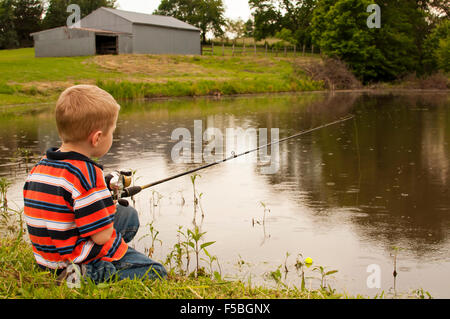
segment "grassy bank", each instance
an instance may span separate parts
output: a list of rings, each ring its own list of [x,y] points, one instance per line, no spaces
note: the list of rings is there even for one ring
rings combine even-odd
[[[57,286],[55,274],[42,271],[36,264],[30,246],[22,240],[14,240],[0,239],[0,299],[20,299],[24,298],[43,299],[71,299],[75,298],[90,299],[106,298],[123,299],[245,299],[249,298],[270,299],[280,298],[285,299],[297,298],[306,299],[324,299],[351,298],[343,294],[339,294],[329,289],[315,290],[300,290],[296,288],[285,288],[273,289],[255,286],[239,281],[231,281],[212,279],[207,276],[201,276],[197,278],[181,276],[171,273],[168,279],[163,281],[133,280],[127,280],[96,285],[88,281],[77,289],[70,289],[65,285]]]
[[[198,225],[191,229],[180,226],[177,232],[177,241],[164,260],[155,260],[163,263],[169,274],[167,279],[154,281],[136,279],[119,281],[114,280],[96,285],[90,279],[83,282],[80,288],[70,289],[64,284],[58,286],[56,275],[48,271],[43,271],[36,263],[26,230],[22,208],[13,208],[7,199],[7,190],[11,184],[4,178],[0,178],[0,299],[97,299],[101,298],[118,299],[344,299],[365,298],[365,296],[348,294],[334,289],[329,283],[328,278],[338,271],[314,264],[308,271],[312,264],[299,253],[294,264],[288,263],[287,259],[290,254],[286,253],[286,260],[274,270],[265,272],[263,285],[253,285],[250,276],[247,282],[229,278],[235,278],[234,274],[223,274],[218,258],[207,251],[215,242],[204,242],[203,236],[207,232],[200,232]],[[408,293],[382,293],[374,298],[431,298],[430,294],[421,288]],[[148,224],[151,246],[143,250],[152,257],[156,242],[161,242],[158,238],[159,233],[153,226],[153,222]],[[287,272],[291,272],[298,278],[289,284],[285,283]],[[196,211],[201,208],[199,197],[194,196],[194,221]],[[242,260],[238,260],[238,267],[247,264]],[[192,175],[192,182],[195,190],[195,179],[196,175]],[[312,279],[316,282],[313,287]]]
[[[116,55],[80,57],[34,58],[34,48],[11,50],[0,50],[0,114],[19,114],[51,106],[65,88],[77,84],[95,84],[108,91],[117,99],[139,99],[144,98],[244,94],[313,91],[317,90],[362,89],[361,85],[344,66],[332,61],[320,63],[321,57],[317,54],[291,54],[286,56],[282,53],[260,52],[255,55],[250,49],[245,53],[236,53],[234,57],[227,46],[224,56],[221,48],[216,48],[213,55],[209,52],[202,56],[160,55]],[[414,77],[408,77],[398,83],[380,84],[365,87],[375,89],[447,89],[450,82],[448,75],[439,74],[425,79],[418,79]]]
[[[168,273],[168,278],[164,280],[126,280],[120,281],[114,280],[96,285],[90,280],[81,283],[81,287],[76,289],[69,289],[66,284],[58,285],[56,275],[48,271],[43,271],[36,263],[31,246],[27,239],[23,214],[23,209],[13,209],[8,203],[6,196],[7,189],[10,185],[6,179],[0,177],[0,299],[72,299],[76,298],[89,299],[109,298],[114,299],[245,299],[249,298],[258,299],[299,299],[327,299],[352,298],[346,294],[338,293],[329,286],[321,285],[319,289],[307,289],[302,282],[301,288],[289,287],[281,281],[281,273],[279,269],[268,276],[277,282],[276,288],[257,286],[237,280],[228,280],[223,277],[219,265],[219,271],[214,271],[213,262],[218,263],[216,256],[211,256],[204,248],[215,243],[213,242],[198,245],[204,233],[200,233],[197,227],[193,230],[183,231],[181,226],[178,232],[180,236],[179,240],[167,257],[164,263]],[[203,266],[199,264],[199,256],[209,257],[209,268],[203,263],[206,259],[201,258]],[[158,240],[154,228],[149,228],[153,242]],[[196,259],[196,268],[191,272],[193,265]]]
[[[0,107],[24,104],[54,102],[61,91],[74,84],[87,83],[96,84],[108,91],[117,99],[187,96],[218,95],[271,92],[306,91],[324,89],[321,82],[312,80],[304,73],[295,71],[290,57],[242,55],[238,56],[187,56],[165,55],[129,55],[57,58],[34,58],[34,48],[0,51]],[[299,57],[304,63],[319,58],[311,55],[307,57]]]

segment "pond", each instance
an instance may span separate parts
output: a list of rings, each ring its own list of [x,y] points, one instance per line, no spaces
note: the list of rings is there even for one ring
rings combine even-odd
[[[269,136],[272,128],[279,129],[279,139],[354,113],[355,118],[281,143],[275,160],[276,172],[264,172],[265,164],[257,160],[235,159],[199,172],[194,184],[200,197],[200,207],[194,219],[193,185],[189,174],[144,191],[135,197],[135,206],[140,213],[141,228],[131,245],[144,252],[152,246],[151,226],[157,234],[153,258],[162,262],[173,249],[179,226],[185,231],[193,228],[193,221],[205,232],[203,242],[216,241],[206,249],[212,255],[217,256],[223,276],[257,284],[269,284],[267,274],[280,268],[283,283],[300,286],[300,277],[294,266],[299,254],[313,259],[313,266],[306,269],[306,288],[320,286],[320,273],[313,270],[314,266],[324,266],[328,270],[339,270],[325,281],[338,291],[369,296],[408,293],[421,287],[435,297],[450,297],[449,279],[450,275],[450,159],[449,155],[450,129],[450,94],[443,92],[341,92],[265,95],[218,98],[177,99],[130,102],[123,103],[113,145],[109,153],[100,161],[108,172],[122,168],[135,170],[136,184],[146,184],[203,165],[205,161],[180,163],[174,160],[172,152],[179,140],[170,138],[176,129],[186,129],[195,136],[195,123],[201,123],[202,133],[208,128],[216,128],[226,136],[227,128],[259,129],[266,128]],[[41,155],[48,147],[60,145],[52,112],[0,119],[0,175],[14,181],[8,193],[9,202],[21,208],[22,203],[21,190],[26,174],[24,166],[12,165],[17,149],[24,148]],[[259,141],[248,141],[214,154],[218,157],[256,147]],[[192,160],[209,144],[204,138],[200,147],[192,145]],[[393,277],[395,253],[397,277]],[[201,266],[209,268],[208,262],[201,260]],[[190,271],[196,263],[192,258]],[[212,269],[220,270],[215,262]],[[285,263],[289,271],[285,277]]]

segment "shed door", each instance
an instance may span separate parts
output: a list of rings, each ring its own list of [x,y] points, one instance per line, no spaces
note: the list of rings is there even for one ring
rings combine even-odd
[[[117,36],[96,35],[96,55],[114,54],[118,54],[118,36]]]

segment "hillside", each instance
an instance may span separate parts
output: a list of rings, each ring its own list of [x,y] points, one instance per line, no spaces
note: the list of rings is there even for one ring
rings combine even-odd
[[[85,83],[96,84],[107,90],[117,98],[145,98],[171,96],[192,96],[271,92],[302,91],[322,89],[322,84],[311,80],[303,73],[294,70],[294,61],[292,57],[258,55],[222,56],[127,55],[59,58],[34,58],[34,48],[0,51],[0,107],[37,103],[54,102],[60,92],[71,85]],[[298,57],[294,60],[301,64],[320,59],[318,55],[310,56]]]

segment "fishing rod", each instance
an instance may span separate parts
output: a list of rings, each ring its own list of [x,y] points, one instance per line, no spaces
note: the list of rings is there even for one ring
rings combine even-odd
[[[129,171],[124,171],[116,172],[110,181],[107,181],[107,184],[117,185],[120,184],[126,187],[121,187],[120,192],[116,191],[112,198],[119,199],[134,196],[146,189],[169,181],[183,176],[191,174],[196,172],[228,161],[248,154],[270,146],[279,143],[319,130],[323,128],[341,123],[352,119],[355,115],[350,115],[338,120],[315,127],[275,141],[241,153],[239,154],[232,153],[232,155],[224,159],[177,174],[142,186],[130,186],[132,173]],[[123,199],[121,203],[124,203]]]

